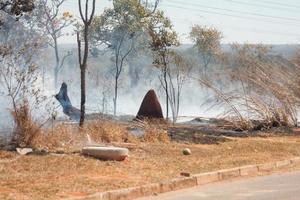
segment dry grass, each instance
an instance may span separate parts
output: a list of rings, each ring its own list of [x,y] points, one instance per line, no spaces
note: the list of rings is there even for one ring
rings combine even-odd
[[[83,128],[79,128],[77,124],[70,124],[64,123],[55,125],[55,126],[44,131],[44,133],[39,135],[39,137],[35,140],[34,147],[38,149],[52,150],[56,150],[58,148],[62,148],[65,150],[72,150],[80,148],[85,145],[97,143],[98,144],[108,143],[115,142],[134,142],[138,140],[130,134],[124,125],[120,125],[109,121],[104,120],[98,121],[90,121],[86,122]]]
[[[144,129],[144,136],[139,139],[144,142],[157,143],[163,142],[164,143],[169,143],[170,141],[167,130],[167,126],[168,126],[166,122],[161,120],[155,120],[151,119],[153,120],[144,120],[142,124],[142,128]]]
[[[145,128],[145,133],[143,137],[141,139],[143,140],[141,141],[154,143],[161,142],[168,143],[170,142],[170,138],[169,138],[167,130],[160,129],[155,127],[156,126],[150,125]]]
[[[126,128],[126,126],[115,123],[108,121],[92,121],[94,122],[90,122],[86,123],[82,131],[80,132],[87,133],[88,133],[91,138],[94,142],[104,142],[108,143],[113,142],[134,142],[135,138],[130,134]]]
[[[233,45],[233,52],[223,72],[223,81],[227,83],[226,90],[220,90],[211,75],[211,80],[201,79],[200,83],[214,92],[217,100],[216,104],[226,109],[223,116],[234,118],[233,126],[242,130],[259,130],[282,126],[289,127],[294,127],[297,123],[297,109],[300,104],[299,81],[300,66],[278,55],[274,55],[267,46],[259,45],[246,45]]]
[[[233,141],[216,145],[193,145],[181,144],[172,142],[168,143],[137,143],[133,149],[131,149],[129,159],[123,162],[103,161],[92,158],[82,156],[78,154],[36,156],[38,155],[19,156],[12,152],[0,151],[0,199],[57,199],[71,197],[82,196],[96,192],[127,187],[156,182],[172,178],[178,177],[181,172],[197,173],[232,167],[257,163],[263,163],[300,155],[300,138],[295,136],[291,137],[283,137],[235,139]],[[182,149],[187,147],[192,150],[192,155],[188,156],[181,155]]]
[[[139,125],[145,132],[144,136],[140,137],[136,137],[128,132],[126,125],[119,124],[111,121],[105,120],[95,120],[86,122],[83,128],[79,128],[77,124],[69,124],[67,123],[57,124],[53,127],[43,131],[43,133],[37,136],[32,143],[32,146],[37,149],[41,149],[49,151],[54,151],[58,149],[62,149],[66,151],[72,151],[81,148],[86,145],[114,143],[136,143],[145,142],[158,143],[162,142],[167,143],[171,141],[165,128],[166,124],[161,125],[156,122],[149,122],[139,123]]]
[[[41,130],[38,124],[32,120],[32,117],[30,111],[29,105],[25,102],[24,103],[15,108],[15,110],[11,112],[12,115],[14,119],[15,125],[15,127],[13,133],[13,139],[12,143],[19,147],[33,147],[33,144],[38,136],[41,135]]]

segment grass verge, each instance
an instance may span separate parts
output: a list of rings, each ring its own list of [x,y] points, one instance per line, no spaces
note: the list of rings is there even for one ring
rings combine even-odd
[[[83,196],[97,192],[134,186],[156,182],[177,177],[182,172],[199,173],[251,164],[263,163],[286,159],[295,156],[300,156],[300,138],[295,136],[282,136],[284,137],[252,138],[236,138],[228,142],[217,145],[183,144],[173,142],[163,143],[147,143],[141,142],[137,143],[131,148],[130,157],[124,162],[103,161],[88,157],[84,157],[79,154],[51,154],[43,156],[34,155],[20,156],[12,152],[0,151],[0,199],[56,199]],[[188,156],[182,155],[182,149],[187,147],[192,150],[192,155]]]

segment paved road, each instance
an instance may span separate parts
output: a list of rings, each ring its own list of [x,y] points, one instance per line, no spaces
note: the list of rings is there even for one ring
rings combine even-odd
[[[243,180],[239,180],[230,182],[221,182],[192,188],[158,195],[154,197],[141,198],[138,200],[206,200],[271,200],[300,200],[300,171],[296,172],[292,172],[262,177],[257,177]]]

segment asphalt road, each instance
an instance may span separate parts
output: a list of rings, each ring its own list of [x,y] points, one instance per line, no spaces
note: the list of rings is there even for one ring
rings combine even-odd
[[[137,200],[202,200],[221,200],[219,199],[228,200],[300,200],[300,171],[297,172],[292,172],[261,177],[258,177],[228,182],[220,182],[206,185],[178,191],[161,194],[157,196],[142,198]]]

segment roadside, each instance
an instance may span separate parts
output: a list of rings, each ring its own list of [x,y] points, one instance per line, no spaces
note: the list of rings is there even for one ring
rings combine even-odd
[[[245,179],[245,178],[236,179],[228,181],[219,182],[191,188],[182,190],[175,191],[162,194],[155,196],[146,197],[137,199],[138,200],[179,200],[184,199],[195,200],[199,200],[203,199],[208,200],[230,199],[231,200],[265,200],[269,199],[276,200],[298,200],[300,195],[300,165],[293,167],[294,172],[287,172],[293,169],[283,169],[276,173],[268,176],[254,177]]]
[[[97,192],[137,186],[169,180],[180,176],[181,172],[195,174],[229,168],[247,165],[272,162],[294,157],[300,155],[300,138],[296,136],[283,136],[279,137],[269,137],[233,138],[228,142],[217,144],[206,145],[200,144],[184,144],[175,142],[163,143],[149,143],[143,142],[130,145],[130,158],[123,162],[102,161],[87,157],[83,157],[79,153],[36,155],[20,156],[13,152],[0,151],[0,199],[53,199],[83,197]],[[182,155],[182,149],[187,147],[191,149],[193,155],[187,156]],[[121,143],[117,146],[127,145]]]

